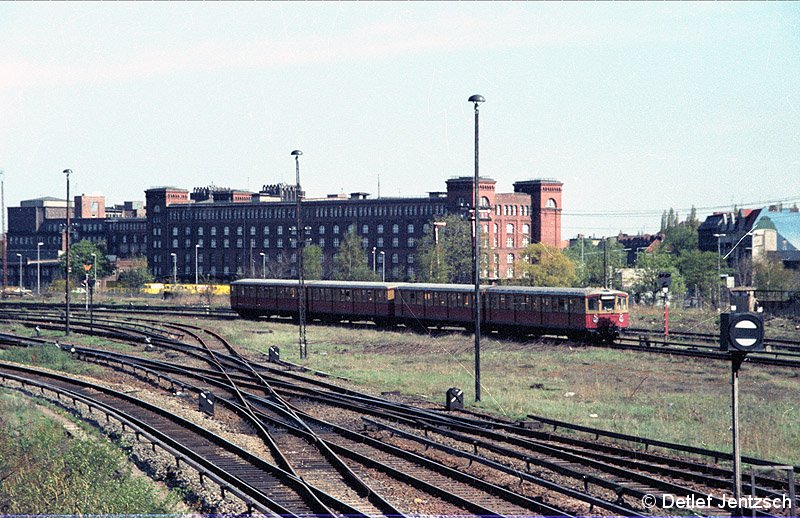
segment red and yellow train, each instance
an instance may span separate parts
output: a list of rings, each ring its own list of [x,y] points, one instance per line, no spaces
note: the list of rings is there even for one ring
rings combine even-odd
[[[370,321],[383,326],[404,325],[408,327],[461,327],[469,330],[474,327],[474,289],[471,285],[445,284],[357,282],[312,280],[305,282],[306,314],[309,321],[338,322]],[[510,286],[486,286],[481,289],[481,330],[513,334],[552,334],[576,337],[597,336],[607,340],[616,338],[618,330],[629,326],[628,296],[625,292],[595,288],[557,288]],[[280,316],[298,318],[298,280],[266,279],[245,279],[231,283],[231,308],[244,318]]]

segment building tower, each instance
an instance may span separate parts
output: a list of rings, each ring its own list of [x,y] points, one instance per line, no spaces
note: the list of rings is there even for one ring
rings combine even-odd
[[[514,191],[531,195],[531,242],[538,242],[561,249],[561,228],[562,194],[563,183],[553,179],[537,179],[514,182]]]

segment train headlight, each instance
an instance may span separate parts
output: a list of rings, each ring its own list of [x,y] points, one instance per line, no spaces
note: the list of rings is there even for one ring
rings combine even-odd
[[[592,319],[592,322],[596,324],[597,323],[599,322],[599,319],[598,315],[594,315]]]

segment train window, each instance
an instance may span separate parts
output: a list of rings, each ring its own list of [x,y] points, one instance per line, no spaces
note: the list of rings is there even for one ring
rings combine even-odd
[[[447,306],[448,304],[448,298],[446,293],[440,293],[438,294],[439,298],[439,305],[443,306]]]
[[[589,311],[597,311],[597,299],[593,298],[591,298],[586,300],[586,303],[589,309]]]
[[[614,307],[614,297],[611,297],[607,298],[602,298],[601,300],[602,310],[607,311],[613,311]]]
[[[488,304],[491,309],[497,309],[498,307],[498,297],[494,295],[487,296],[488,300]]]
[[[627,311],[627,298],[625,297],[617,297],[617,310],[620,311]]]
[[[414,291],[408,293],[408,300],[410,304],[416,304],[418,303],[417,300],[416,292],[412,292]]]
[[[423,296],[425,305],[428,306],[432,305],[432,294],[428,292],[423,292]]]
[[[541,307],[541,298],[537,297],[531,297],[531,309],[534,311],[539,311]]]
[[[527,311],[530,307],[530,301],[531,297],[527,295],[523,296],[520,296],[517,305],[517,309],[520,311]]]
[[[373,292],[373,290],[366,290],[365,293],[367,302],[373,302],[375,299]]]
[[[559,301],[559,306],[560,312],[569,312],[569,308],[568,299],[564,298],[560,298]]]
[[[472,304],[472,302],[473,294],[465,294],[464,297],[464,304],[466,307],[470,307]]]
[[[543,297],[542,300],[542,307],[544,312],[551,312],[551,299],[548,297]]]
[[[506,309],[506,296],[502,294],[500,295],[499,296],[498,305],[499,309]]]

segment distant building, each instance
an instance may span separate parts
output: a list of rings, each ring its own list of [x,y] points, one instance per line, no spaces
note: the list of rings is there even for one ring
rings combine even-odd
[[[296,273],[295,187],[286,185],[267,185],[257,193],[212,187],[189,190],[172,187],[157,187],[146,190],[147,230],[151,245],[148,249],[149,267],[156,278],[167,279],[174,274],[180,279],[193,280],[196,260],[198,274],[225,281],[241,277],[294,277]],[[473,207],[473,177],[456,177],[446,181],[446,192],[432,192],[426,197],[371,198],[364,192],[304,199],[302,217],[306,242],[321,246],[327,271],[344,237],[351,228],[360,237],[366,257],[378,273],[385,269],[387,280],[405,280],[417,278],[417,245],[429,225],[444,214],[458,214],[468,217]],[[479,184],[482,235],[488,266],[483,275],[490,279],[511,277],[520,251],[531,242],[542,242],[554,246],[560,246],[562,183],[554,180],[533,180],[514,183],[514,193],[495,193],[495,180],[481,177]]]
[[[638,263],[639,254],[644,253],[652,253],[663,240],[663,235],[659,233],[655,234],[645,234],[631,235],[620,233],[616,239],[619,244],[623,246],[626,252],[626,265],[636,267]]]

